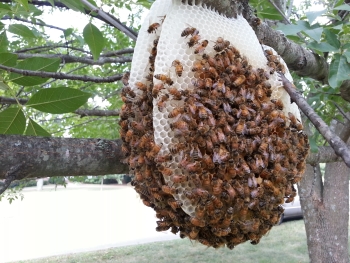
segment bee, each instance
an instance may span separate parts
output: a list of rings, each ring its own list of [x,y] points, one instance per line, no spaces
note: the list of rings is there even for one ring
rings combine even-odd
[[[299,131],[303,129],[303,125],[300,122],[295,116],[295,115],[290,112],[288,112],[288,116],[290,120],[291,124],[289,125],[293,128],[295,128]]]
[[[152,193],[154,198],[160,201],[164,201],[164,199],[161,195],[156,192],[154,192]]]
[[[178,144],[170,145],[169,149],[172,154],[175,154],[181,151],[182,150],[186,149],[186,145],[182,143],[176,143]]]
[[[237,87],[243,84],[246,80],[246,79],[245,75],[240,75],[234,80],[236,81],[233,81],[232,85],[236,87]]]
[[[218,37],[217,41],[215,42],[214,49],[215,51],[220,52],[226,48],[230,45],[230,42],[229,41],[225,41],[222,37]]]
[[[201,61],[194,61],[194,62],[193,66],[191,70],[194,72],[203,70],[203,65]]]
[[[270,101],[275,104],[276,108],[280,110],[283,110],[284,106],[283,102],[279,99],[275,100],[276,99]]]
[[[172,195],[178,194],[178,190],[174,187],[171,187],[166,185],[162,185],[162,191],[167,194]]]
[[[201,200],[206,200],[208,199],[210,195],[209,192],[200,188],[194,188],[193,187],[192,192],[194,195],[199,197],[203,199]]]
[[[270,102],[264,102],[266,103],[261,103],[261,110],[265,113],[263,114],[267,115],[271,112],[276,108],[274,103]]]
[[[181,36],[182,37],[186,37],[190,35],[196,35],[200,32],[195,28],[193,27],[186,27],[188,28],[184,28],[186,29],[182,31]]]
[[[206,210],[204,209],[206,208],[204,203],[202,202],[200,202],[196,208],[195,210],[195,214],[196,218],[201,219],[203,219],[205,215]]]
[[[195,44],[198,44],[198,42],[201,38],[202,37],[198,34],[194,34],[196,35],[192,35],[192,36],[189,41],[190,42],[187,42],[189,48],[193,47]]]
[[[220,179],[216,177],[212,177],[214,178],[212,179],[211,184],[213,188],[212,190],[214,195],[218,195],[219,196],[221,194],[222,190],[223,181]]]
[[[196,161],[197,162],[190,163],[186,165],[185,169],[190,173],[198,173],[202,171],[201,167],[201,163]]]
[[[194,225],[195,226],[201,227],[205,227],[206,223],[205,224],[205,220],[200,219],[196,217],[191,217],[190,219],[190,223]]]
[[[173,129],[177,129],[186,131],[189,130],[189,126],[187,122],[186,124],[186,122],[182,120],[179,120],[175,122],[170,124],[170,128]]]
[[[244,118],[240,118],[236,127],[236,130],[235,130],[237,134],[243,134],[243,132],[245,128],[245,120]]]
[[[168,84],[168,85],[172,85],[173,83],[173,82],[169,76],[162,74],[158,74],[154,75],[154,78],[161,80],[162,82]]]
[[[154,160],[155,162],[159,163],[168,162],[166,161],[170,161],[172,160],[172,156],[171,154],[167,154],[165,155],[158,155]]]
[[[220,198],[218,198],[214,195],[213,194],[210,198],[210,199],[213,203],[216,208],[219,209],[223,207],[223,203],[218,199]],[[221,191],[220,194],[221,196]]]
[[[191,156],[194,160],[198,160],[202,158],[203,157],[201,152],[198,147],[198,144],[196,143],[191,144],[193,145],[193,146],[190,152],[190,158]]]
[[[184,175],[175,175],[172,177],[172,181],[175,183],[182,183],[187,181],[188,179],[188,177]]]
[[[226,143],[227,140],[226,137],[221,128],[217,128],[217,136],[220,143]]]
[[[172,199],[168,199],[168,204],[171,206],[174,211],[176,211],[177,208],[181,208],[181,207],[183,204],[181,201],[177,200],[170,198]]]
[[[168,168],[163,165],[159,165],[157,166],[159,170],[160,171],[161,171],[164,177],[165,176],[171,176],[173,173],[172,169]]]
[[[217,71],[214,67],[210,66],[209,68],[205,70],[205,71],[209,73],[212,78],[216,79],[220,76],[219,75]]]
[[[208,40],[203,40],[195,49],[194,54],[198,54],[204,52],[204,51],[208,44],[209,43]]]
[[[162,83],[157,83],[159,84],[155,84],[153,87],[152,91],[152,95],[155,99],[157,97],[160,91],[160,90],[164,89],[164,84]]]
[[[181,77],[182,75],[183,70],[183,66],[179,60],[175,60],[171,63],[173,64],[171,65],[175,67],[175,71],[177,75],[177,76]]]
[[[150,201],[146,200],[142,200],[142,201],[145,206],[152,207],[154,206]]]
[[[183,114],[184,112],[184,108],[180,108],[176,107],[169,113],[168,118],[173,118],[179,115],[179,114]]]
[[[147,91],[147,85],[141,82],[136,82],[135,84],[137,88],[143,91]]]
[[[157,28],[161,25],[158,23],[154,23],[150,25],[147,31],[147,32],[151,34],[151,33],[156,32]]]
[[[189,233],[188,237],[193,240],[197,238],[198,234],[200,229],[196,227],[192,227],[191,231]]]
[[[265,153],[268,147],[268,138],[266,137],[265,136],[261,143],[258,149],[258,151],[261,155],[262,153],[263,155],[264,151]]]
[[[224,93],[226,92],[225,81],[221,78],[219,78],[216,83],[214,83],[212,87],[218,91]]]
[[[165,106],[165,102],[169,99],[169,95],[168,94],[164,94],[158,101],[157,103],[158,109],[161,113],[164,110]]]
[[[193,85],[198,88],[201,89],[201,88],[205,88],[205,81],[201,79],[198,79],[194,80],[193,78],[192,83]]]
[[[155,144],[157,143],[151,142],[150,143],[151,150],[148,152],[148,156],[149,155],[153,158],[158,154],[161,149],[163,144],[159,145]]]

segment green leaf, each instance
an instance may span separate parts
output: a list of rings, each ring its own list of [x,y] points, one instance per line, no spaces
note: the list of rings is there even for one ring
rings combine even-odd
[[[69,8],[75,11],[79,11],[85,13],[84,9],[84,5],[80,2],[82,1],[72,0],[61,0],[61,4],[62,3],[65,5]]]
[[[98,28],[91,23],[88,23],[85,27],[83,31],[83,35],[84,39],[88,45],[93,56],[94,60],[97,60],[104,46],[105,42],[104,38],[102,34]]]
[[[350,63],[350,51],[347,51],[342,54],[346,57],[348,63]]]
[[[33,120],[30,117],[29,120],[25,134],[25,135],[30,136],[36,136],[51,137],[51,134],[49,133],[43,128]]]
[[[318,147],[316,139],[316,136],[311,136],[310,138],[309,136],[310,151],[313,153],[317,153],[318,151]]]
[[[328,29],[325,28],[323,31],[325,35],[326,40],[328,43],[329,44],[334,47],[338,49],[339,49],[341,44],[339,40],[338,41],[338,36],[334,33]]]
[[[91,94],[75,89],[64,87],[60,87],[58,88],[53,88],[43,89],[34,94],[29,100],[26,105],[27,106],[32,107],[43,112],[51,113],[55,114],[68,113],[73,111],[77,109],[85,103],[86,103]]]
[[[10,88],[7,84],[1,81],[0,82],[0,89],[3,90],[9,90]]]
[[[332,88],[336,88],[340,86],[344,80],[350,79],[350,65],[347,61],[346,57],[342,55],[338,54],[334,54],[334,59],[332,62],[330,66],[329,73],[329,84]]]
[[[306,30],[310,29],[310,26],[308,22],[306,21],[299,20],[297,23],[298,24],[283,25],[285,24],[280,23],[276,29],[279,30],[280,30],[286,35],[295,35],[300,32],[304,30]]]
[[[16,65],[17,59],[18,56],[16,54],[10,53],[0,53],[0,64],[11,67]]]
[[[69,28],[65,30],[64,31],[64,36],[66,37],[70,36],[73,32],[73,28]]]
[[[52,7],[56,6],[54,4],[54,0],[48,0],[48,1],[52,6]]]
[[[311,38],[318,42],[320,41],[322,35],[323,29],[322,27],[315,27],[317,28],[313,28],[308,30],[303,30],[303,32]]]
[[[260,17],[263,18],[274,20],[282,20],[283,18],[281,14],[272,6],[269,6],[269,7],[262,9],[259,13]]]
[[[315,19],[319,16],[323,14],[328,10],[324,9],[322,10],[310,12],[307,12],[305,13],[307,18],[308,18],[309,23],[312,24]]]
[[[0,31],[2,31],[5,25],[1,22],[0,23]]]
[[[45,58],[36,57],[32,58],[29,58],[22,61],[17,64],[16,68],[26,70],[37,71],[56,72],[58,69],[60,63],[60,59],[58,58],[53,59]],[[41,84],[46,82],[49,78],[44,78],[33,76],[25,76],[15,73],[11,73],[9,79],[11,81],[17,84],[25,86],[31,86]]]
[[[16,107],[14,108],[9,108],[1,112],[0,113],[0,134],[20,134],[22,135],[25,129],[26,121],[24,114],[20,108]]]
[[[3,15],[12,13],[10,5],[6,4],[6,5],[2,3],[0,3],[0,15]]]
[[[29,10],[28,0],[15,0],[22,5],[28,12]]]
[[[1,33],[0,36],[0,51],[6,51],[8,46],[9,42],[7,38],[6,31],[5,31]]]
[[[339,49],[333,46],[328,43],[323,42],[319,43],[315,42],[312,42],[306,46],[312,49],[317,50],[321,52],[334,52],[339,50]]]
[[[11,24],[8,29],[8,31],[14,34],[19,35],[23,37],[34,38],[35,36],[35,35],[27,26],[20,24]]]
[[[150,9],[150,8],[152,4],[150,1],[144,0],[137,0],[136,4],[141,5],[144,7],[148,9]]]
[[[350,11],[350,6],[348,4],[344,4],[333,8],[333,10],[341,10]]]

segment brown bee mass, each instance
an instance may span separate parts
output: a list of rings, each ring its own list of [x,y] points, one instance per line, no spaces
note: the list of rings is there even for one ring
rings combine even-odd
[[[170,229],[173,234],[180,232],[180,237],[186,237],[215,248],[226,246],[231,249],[241,243],[250,240],[252,244],[258,244],[260,240],[277,222],[283,211],[281,205],[286,197],[287,202],[292,202],[295,195],[293,184],[300,180],[305,168],[305,160],[309,147],[307,136],[302,132],[302,125],[292,113],[284,114],[284,106],[281,100],[271,100],[271,86],[267,81],[273,70],[285,70],[277,57],[267,50],[268,70],[253,69],[239,51],[223,38],[219,37],[214,44],[214,54],[203,54],[208,44],[208,39],[199,43],[200,37],[197,28],[189,27],[184,29],[181,35],[191,51],[199,57],[188,71],[195,72],[191,88],[185,91],[179,91],[173,85],[173,81],[168,75],[156,74],[154,78],[161,80],[162,84],[153,85],[153,78],[142,79],[132,87],[126,82],[121,96],[125,104],[121,110],[120,131],[123,142],[122,149],[134,177],[132,185],[139,194],[144,204],[154,209],[158,218],[156,231],[164,231]],[[154,105],[162,112],[168,102],[182,101],[167,116],[173,120],[169,126],[178,142],[170,144],[168,152],[162,152],[162,146],[154,142],[153,113]],[[176,76],[182,76],[184,61],[175,60],[170,67],[175,67]],[[157,56],[157,42],[155,40],[151,56]],[[177,172],[168,163],[176,161],[178,165]],[[187,204],[196,208],[190,213],[184,208]],[[153,33],[158,26],[151,25],[148,32]],[[177,194],[182,194],[186,201],[176,199]],[[150,68],[154,69],[154,59],[149,60]],[[181,188],[182,183],[187,183],[187,188]]]

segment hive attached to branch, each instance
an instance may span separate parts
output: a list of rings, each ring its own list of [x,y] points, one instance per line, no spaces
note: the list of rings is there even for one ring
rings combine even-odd
[[[303,132],[298,109],[284,90],[276,72],[281,71],[292,81],[285,63],[271,48],[260,45],[253,31],[243,17],[239,16],[235,19],[229,19],[201,5],[187,5],[178,0],[158,0],[153,5],[141,28],[134,53],[130,78],[122,93],[124,103],[120,117],[121,134],[123,141],[123,151],[134,177],[133,184],[144,203],[156,211],[158,231],[170,230],[175,234],[180,232],[180,236],[196,240],[207,246],[231,248],[249,239],[253,245],[277,223],[283,211],[281,205],[284,201],[291,202],[296,194],[293,184],[299,181],[305,168],[305,160],[309,147],[307,138]]]

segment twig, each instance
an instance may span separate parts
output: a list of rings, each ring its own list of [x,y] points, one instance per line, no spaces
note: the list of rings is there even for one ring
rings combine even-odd
[[[80,0],[82,3],[92,11],[95,12],[102,18],[114,26],[122,32],[128,36],[135,41],[136,41],[137,37],[137,33],[132,30],[120,22],[118,19],[107,13],[106,13],[97,7],[96,7],[88,1],[86,0]]]
[[[269,1],[282,16],[286,22],[286,23],[291,24],[291,22],[289,20],[285,15],[274,2],[275,1],[270,0]]]
[[[33,57],[54,58],[60,58],[62,62],[67,63],[81,63],[91,65],[103,65],[109,63],[124,63],[131,62],[133,58],[126,56],[114,58],[106,57],[101,57],[97,60],[93,60],[92,58],[79,56],[81,57],[62,54],[34,54],[20,53],[18,54],[17,55],[18,59],[25,59]]]
[[[24,76],[35,76],[45,78],[63,79],[78,80],[88,82],[88,81],[96,83],[109,83],[114,82],[121,79],[122,75],[120,74],[108,77],[91,77],[84,75],[85,76],[79,75],[73,75],[62,73],[57,73],[40,71],[22,70],[2,65],[0,65],[0,69],[1,69],[20,74]]]
[[[337,103],[333,101],[333,103],[336,107],[341,113],[344,117],[345,118],[349,121],[350,121],[350,119],[342,109]]]
[[[0,188],[0,196],[3,193],[18,176],[18,173],[21,167],[22,167],[22,163],[21,163],[14,166],[13,166],[6,172],[5,177],[5,181],[3,186],[1,187]]]
[[[279,73],[283,84],[286,91],[290,96],[292,101],[294,101],[302,111],[308,118],[322,135],[334,150],[336,154],[342,158],[346,165],[350,168],[350,152],[345,143],[335,134],[331,131],[327,125],[314,111],[308,104],[304,98],[298,92],[295,88],[293,84],[281,73]]]

